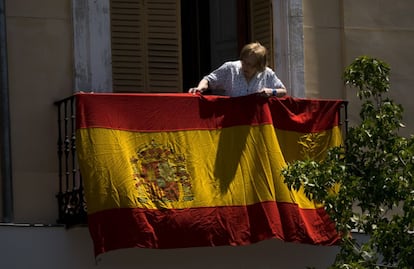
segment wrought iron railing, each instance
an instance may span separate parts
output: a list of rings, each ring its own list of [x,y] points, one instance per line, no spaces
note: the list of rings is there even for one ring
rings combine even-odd
[[[348,114],[348,101],[344,100],[342,101],[342,105],[340,108],[338,113],[339,121],[339,125],[340,125],[342,129],[343,138],[345,138],[348,134],[349,123]],[[342,115],[341,111],[345,112]]]
[[[59,185],[59,190],[56,196],[58,201],[58,218],[57,223],[64,224],[68,227],[76,225],[82,225],[87,223],[87,210],[83,186],[82,178],[80,173],[76,155],[76,96],[72,96],[56,102],[57,111],[58,135],[57,144],[57,151],[59,167],[58,171]],[[347,101],[343,101],[343,103],[338,114],[339,118],[339,123],[342,127],[342,133],[346,136],[348,128],[348,120]],[[343,109],[344,113],[340,113]]]
[[[70,226],[82,224],[86,224],[87,220],[87,211],[84,196],[84,192],[81,174],[80,175],[76,154],[76,112],[75,95],[56,102],[55,103],[57,110],[58,135],[57,144],[57,151],[59,167],[58,169],[59,185],[59,190],[56,196],[58,203],[58,223]]]

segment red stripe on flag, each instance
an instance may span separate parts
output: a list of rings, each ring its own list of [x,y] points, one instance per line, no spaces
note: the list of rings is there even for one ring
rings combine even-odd
[[[343,103],[341,100],[326,100],[312,99],[290,98],[271,98],[269,102],[273,120],[273,125],[278,129],[283,130],[294,131],[304,133],[311,133],[324,131],[339,125],[339,110]]]
[[[330,220],[323,208],[317,209],[301,209],[297,205],[288,203],[263,202],[254,205],[225,207],[177,209],[169,210],[152,210],[137,208],[127,208],[106,210],[89,215],[88,220],[89,229],[94,243],[95,255],[116,249],[137,247],[144,248],[174,248],[233,245],[245,245],[272,238],[279,239],[289,242],[296,242],[323,245],[332,245],[338,242],[339,238],[334,225]]]
[[[189,94],[83,94],[76,94],[77,106],[77,128],[108,128],[113,129],[146,132],[174,131],[185,130],[212,130],[234,126],[249,125],[272,124],[279,129],[301,132],[317,132],[330,129],[338,125],[337,113],[342,101],[336,100],[325,100],[301,99],[288,97],[284,98],[267,98],[257,95],[252,95],[233,98],[221,96],[196,96]]]
[[[269,102],[273,120],[273,125],[278,129],[283,130],[294,131],[304,133],[310,133],[319,132],[331,129],[335,126],[339,126],[339,108],[343,105],[343,101],[339,100],[302,99],[298,98],[281,98],[283,99],[271,98]]]
[[[93,127],[123,130],[149,132],[191,130],[211,130],[240,125],[272,124],[271,115],[266,104],[268,99],[258,96],[242,97],[234,98],[214,96],[196,96],[189,94],[77,94],[77,128],[89,128]]]

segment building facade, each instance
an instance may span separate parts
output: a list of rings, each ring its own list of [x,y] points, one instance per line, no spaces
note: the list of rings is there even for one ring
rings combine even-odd
[[[184,92],[204,75],[224,60],[236,58],[241,45],[251,40],[258,40],[270,48],[272,66],[287,86],[289,94],[296,97],[348,99],[350,124],[358,122],[359,102],[353,90],[344,87],[342,80],[343,69],[355,58],[361,55],[368,55],[382,59],[391,65],[391,97],[404,106],[406,127],[402,132],[406,135],[414,133],[414,122],[410,117],[414,108],[409,104],[413,94],[409,89],[413,82],[411,62],[414,58],[412,49],[414,42],[414,2],[409,0],[391,1],[382,0],[350,1],[339,0],[203,1],[186,0],[178,1],[115,1],[75,0],[55,1],[3,0],[5,9],[0,10],[5,19],[4,24],[7,61],[2,60],[2,74],[6,74],[7,81],[2,80],[2,94],[1,185],[0,266],[6,268],[148,268],[301,268],[310,267],[325,268],[334,258],[337,248],[294,244],[271,240],[249,246],[162,250],[128,249],[110,252],[95,259],[87,227],[79,226],[68,229],[57,223],[58,215],[57,193],[59,189],[57,147],[57,113],[54,103],[79,91],[112,92]],[[167,61],[174,73],[162,69]],[[161,6],[164,16],[154,14]]]

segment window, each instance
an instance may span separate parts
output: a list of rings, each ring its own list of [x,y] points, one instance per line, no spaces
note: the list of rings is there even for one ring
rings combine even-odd
[[[219,0],[183,0],[179,1],[167,0],[105,0],[95,1],[73,0],[74,34],[75,91],[118,92],[182,92],[194,85],[218,63],[229,55],[233,58],[238,56],[241,46],[252,41],[259,41],[269,49],[269,65],[274,68],[293,96],[304,97],[302,16],[301,18],[302,0],[285,1],[281,0],[231,0],[232,4]],[[211,51],[227,38],[224,27],[217,27],[210,21],[218,15],[225,20],[234,19],[237,33],[231,42],[231,50],[226,50],[226,55],[213,55]],[[236,15],[230,17],[222,8],[234,6]],[[212,31],[222,31],[218,39],[212,39]]]
[[[181,25],[180,1],[169,0],[165,1],[151,0],[110,0],[111,41],[113,92],[182,92],[183,69],[182,64],[181,31],[187,31],[187,25]],[[235,0],[226,2],[220,1],[210,1],[209,9],[205,9],[201,11],[210,13],[210,38],[209,42],[211,49],[212,65],[208,69],[217,68],[217,56],[221,61],[237,58],[239,51],[237,40],[238,33],[251,33],[251,38],[243,42],[259,41],[269,49],[269,55],[273,56],[273,46],[272,9],[270,0],[254,0],[250,1],[247,9]],[[236,9],[243,8],[244,19],[251,22],[246,28],[235,27],[227,29],[224,24],[237,25],[237,17],[229,14],[237,14]],[[199,29],[194,33],[198,36],[209,34]],[[271,67],[273,64],[272,57],[269,57]],[[199,54],[206,53],[200,50]],[[215,23],[221,23],[215,27]],[[229,34],[229,30],[235,32]],[[183,4],[188,5],[188,1]],[[219,55],[215,55],[216,50]]]

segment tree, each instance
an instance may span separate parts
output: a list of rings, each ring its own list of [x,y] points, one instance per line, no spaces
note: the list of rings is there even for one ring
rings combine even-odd
[[[357,89],[357,95],[362,101],[359,125],[349,128],[342,146],[331,148],[325,159],[319,162],[309,159],[288,164],[282,173],[289,187],[296,190],[303,189],[308,198],[324,204],[326,210],[334,222],[341,237],[340,250],[331,268],[414,268],[414,135],[408,138],[400,136],[398,130],[404,126],[402,121],[403,107],[385,95],[390,89],[389,77],[390,69],[386,62],[366,56],[357,57],[344,71],[344,84]],[[367,241],[359,242],[352,237],[352,232],[361,232],[367,235]]]

